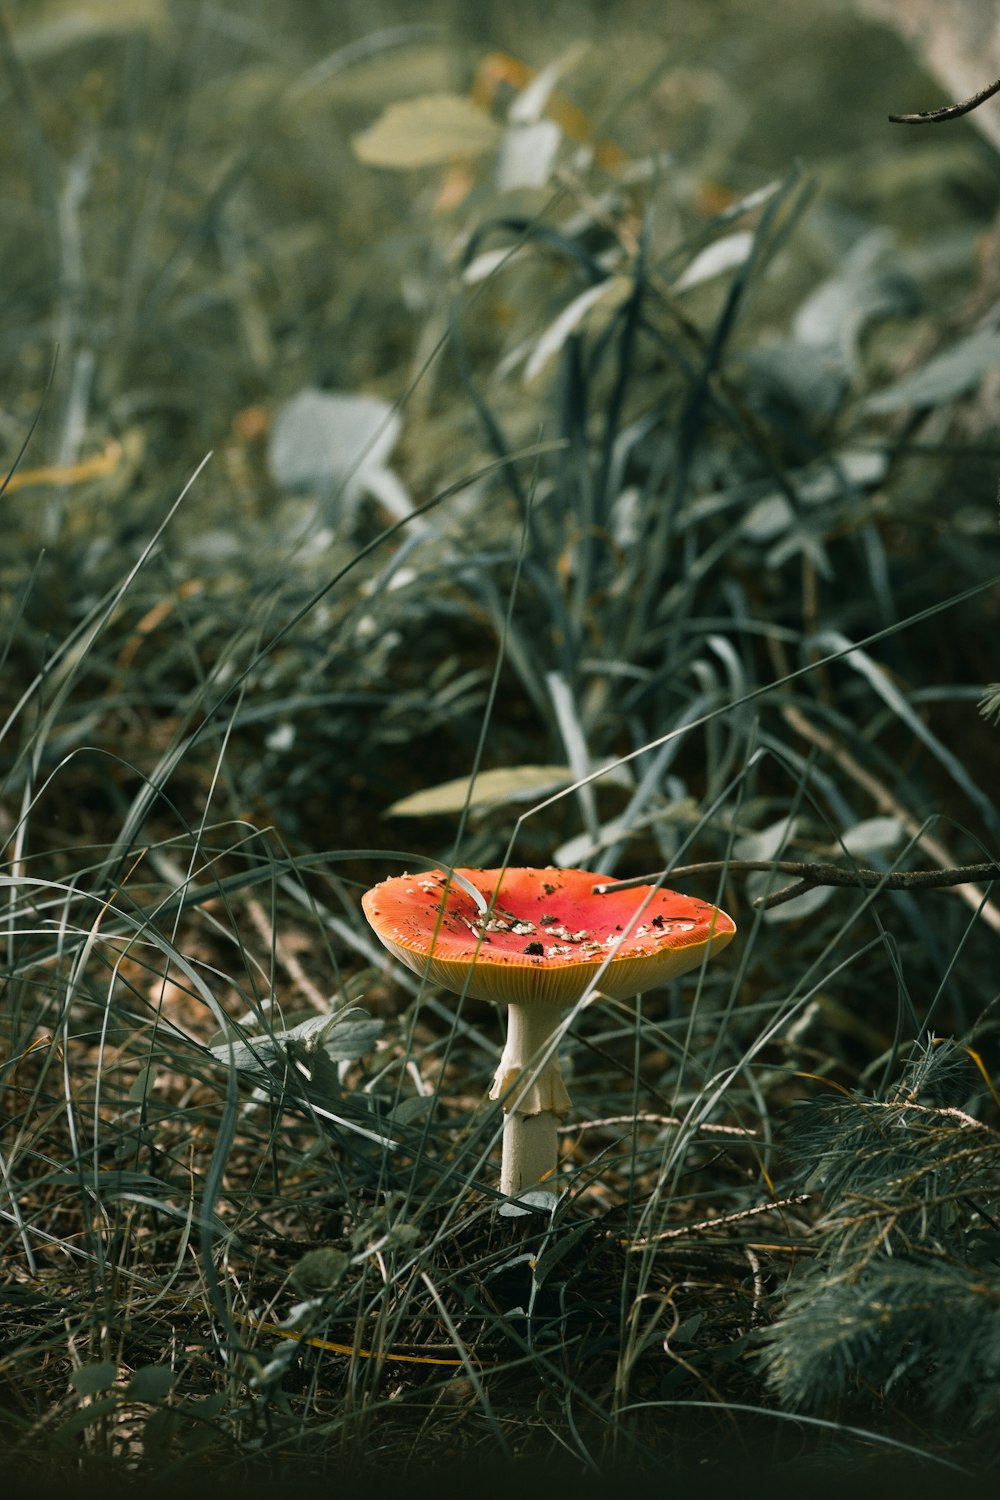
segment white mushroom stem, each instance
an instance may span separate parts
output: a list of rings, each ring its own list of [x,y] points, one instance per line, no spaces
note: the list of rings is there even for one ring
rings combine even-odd
[[[523,1005],[509,1004],[507,1040],[489,1097],[502,1100],[505,1113],[500,1190],[507,1196],[517,1196],[539,1186],[554,1188],[558,1163],[557,1122],[569,1112],[570,1100],[559,1068],[558,1051],[554,1047],[546,1061],[540,1061],[559,1025],[560,1007],[550,1004]]]

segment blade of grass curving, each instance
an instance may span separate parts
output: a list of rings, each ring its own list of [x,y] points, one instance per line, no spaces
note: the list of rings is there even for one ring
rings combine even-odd
[[[316,592],[270,640],[266,646],[256,650],[250,663],[241,670],[232,666],[232,658],[244,632],[239,630],[220,653],[212,677],[201,680],[193,702],[180,714],[170,742],[153,773],[143,778],[143,788],[128,811],[116,841],[111,847],[100,873],[103,880],[113,885],[120,874],[122,862],[135,842],[155,800],[163,795],[167,782],[190,750],[215,724],[219,711],[233,695],[239,693],[255,668],[314,606],[330,592],[346,573],[386,538],[406,524],[409,517],[388,528],[339,571],[333,579]],[[203,704],[209,689],[220,677],[227,683],[207,712]],[[417,516],[455,491],[452,487],[413,513]],[[258,637],[261,632],[260,623],[253,619],[243,628]],[[202,718],[189,733],[188,728],[199,712]]]
[[[754,1418],[809,1427],[857,1438],[867,1445],[901,1452],[925,1462],[930,1462],[967,1477],[972,1477],[974,1471],[934,1452],[875,1431],[837,1420],[818,1417],[800,1411],[788,1412],[731,1400],[727,1398],[722,1405],[723,1412],[741,1412]],[[663,1408],[672,1410],[703,1409],[719,1413],[719,1403],[697,1399],[661,1399],[654,1401],[635,1402],[620,1408],[619,1413]]]
[[[52,699],[46,706],[42,721],[47,727],[51,727],[71,688],[75,671],[108,624],[136,578],[152,555],[170,523],[213,455],[209,452],[201,461],[124,577],[87,616],[81,624],[52,654],[45,666],[22,693],[0,728],[0,743],[39,689],[61,670],[62,676]],[[23,750],[14,762],[16,768],[27,751]]]
[[[596,525],[607,529],[612,501],[615,497],[610,486],[615,450],[619,435],[627,393],[636,376],[636,346],[641,324],[641,313],[647,290],[647,261],[652,222],[651,215],[647,213],[641,221],[634,264],[631,270],[632,290],[619,313],[620,328],[617,339],[615,380],[607,406],[596,478],[594,487],[597,499]]]
[[[586,637],[588,611],[593,594],[598,520],[598,501],[588,453],[589,381],[580,338],[572,334],[564,343],[559,364],[560,430],[567,446],[559,457],[558,478],[554,497],[549,503],[550,510],[558,500],[560,509],[557,545],[572,553],[571,600],[566,610],[570,626],[563,653],[564,660],[574,662]],[[559,575],[559,560],[554,556],[546,559],[546,571],[555,580]]]
[[[712,381],[734,329],[750,282],[770,248],[771,234],[779,213],[795,192],[799,192],[798,214],[804,209],[804,194],[801,190],[801,172],[797,167],[787,177],[779,190],[767,200],[753,234],[751,249],[746,261],[735,271],[722,309],[706,347],[678,420],[670,483],[665,501],[659,509],[647,553],[648,564],[641,582],[634,616],[635,622],[645,622],[650,616],[675,528],[676,515],[687,488],[689,469],[704,418]],[[628,658],[634,658],[639,644],[634,627],[625,644]],[[798,498],[793,494],[788,497],[794,509],[798,510]],[[782,475],[782,487],[787,490],[789,486]]]
[[[817,649],[837,648],[845,664],[858,673],[913,735],[923,743],[983,818],[984,824],[996,834],[1000,833],[1000,817],[992,801],[976,783],[956,755],[945,746],[913,709],[882,667],[869,656],[861,643],[855,646],[841,631],[825,631],[813,639]]]
[[[600,842],[600,827],[595,797],[588,775],[589,767],[593,764],[570,684],[560,672],[548,672],[546,676],[546,685],[552,702],[556,720],[570,766],[577,780],[579,804],[584,825],[594,844]]]
[[[470,1358],[468,1350],[436,1287],[426,1271],[420,1271],[420,1277],[432,1297],[452,1341],[462,1360],[466,1375],[476,1394],[476,1398],[501,1453],[508,1460],[513,1456],[503,1431],[494,1413],[492,1404],[475,1362]]]
[[[527,507],[506,608],[498,638],[486,703],[483,710],[464,803],[460,813],[447,868],[453,874],[463,842],[472,804],[473,790],[486,748],[502,671],[504,667],[525,554],[527,549],[537,476],[537,468],[527,495]],[[447,1037],[440,1065],[440,1077],[445,1076],[457,1032],[453,1025]],[[405,1058],[409,1057],[412,1048],[419,1015],[419,1008],[414,1006],[409,1030],[405,1040]],[[481,911],[486,909],[481,895],[476,890],[474,898]],[[431,1120],[428,1113],[421,1149],[421,1155]],[[468,892],[474,889],[463,877],[459,882]],[[405,1202],[408,1211],[410,1201],[410,1191]]]
[[[720,715],[737,710],[840,660],[851,652],[864,649],[997,587],[1000,582],[999,574],[881,628],[853,643],[845,650],[836,650],[789,672],[772,681],[760,684],[732,701],[704,713],[694,721],[655,737],[635,749],[616,758],[614,766],[629,764],[681,735],[701,727]],[[608,767],[603,767],[578,781],[555,792],[519,815],[510,836],[504,863],[511,863],[514,846],[525,823],[567,796],[576,795],[581,784],[592,783],[607,772]]]
[[[13,1182],[4,1152],[0,1149],[0,1176],[10,1208],[9,1213],[4,1214],[16,1227],[24,1254],[25,1265],[30,1276],[35,1277],[38,1273],[38,1264],[34,1255],[28,1228],[22,1215],[18,1193]]]
[[[58,360],[59,350],[57,345],[53,352],[48,374],[34,414],[19,448],[0,485],[0,498],[2,498],[12,478],[19,468],[37,427],[53,384]],[[0,52],[4,44],[2,31],[0,33]],[[37,561],[32,571],[32,580],[38,565]],[[4,24],[0,16],[0,28]]]
[[[58,170],[41,122],[29,76],[12,41],[5,16],[0,11],[0,59],[7,74],[18,120],[27,137],[28,148],[33,160],[33,169],[27,176],[40,200],[40,204],[48,223],[48,230],[41,238],[40,251],[53,278],[58,274],[59,208],[55,184],[58,178]]]
[[[127,936],[134,931],[136,922],[175,922],[179,915],[219,899],[227,900],[230,895],[309,868],[323,869],[331,864],[359,861],[398,863],[417,869],[436,870],[446,869],[454,882],[462,887],[478,906],[483,904],[481,895],[456,868],[449,869],[443,862],[412,852],[377,847],[291,855],[282,860],[263,863],[201,885],[190,885],[146,907],[135,905],[132,910],[115,911],[103,929],[106,937]],[[42,879],[0,874],[0,888],[66,890],[71,889]],[[16,965],[8,969],[8,977],[18,977],[34,965],[47,963],[65,951],[59,947],[32,955],[24,966]],[[101,890],[87,891],[71,887],[76,899],[86,903],[103,900]],[[385,958],[384,950],[373,942],[365,949],[381,964]],[[118,898],[128,897],[128,891],[118,891]],[[252,829],[252,835],[257,836],[260,830]]]

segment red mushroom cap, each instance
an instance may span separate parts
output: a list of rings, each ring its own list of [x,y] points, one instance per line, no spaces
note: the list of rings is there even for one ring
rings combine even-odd
[[[613,998],[623,999],[662,984],[697,966],[706,954],[720,951],[737,931],[731,917],[708,903],[673,891],[642,886],[596,896],[592,887],[613,878],[578,869],[518,868],[479,870],[462,868],[456,872],[484,896],[487,910],[481,910],[467,890],[440,870],[389,878],[365,893],[362,903],[366,916],[384,946],[412,970],[456,992],[511,1005],[572,1005],[584,994],[607,961],[597,988]]]

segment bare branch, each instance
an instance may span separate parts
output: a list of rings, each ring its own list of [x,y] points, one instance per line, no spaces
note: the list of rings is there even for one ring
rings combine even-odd
[[[692,876],[731,873],[775,872],[796,877],[794,883],[756,899],[752,905],[759,909],[769,909],[782,904],[809,889],[819,886],[889,890],[915,890],[953,887],[981,880],[1000,879],[1000,863],[990,862],[947,869],[907,871],[883,871],[859,868],[846,868],[830,863],[777,860],[732,860],[728,861],[710,861],[677,867],[669,872],[671,880]],[[656,883],[663,879],[665,872],[658,872],[621,881],[597,883],[592,890],[599,895]]]
[[[825,753],[861,788],[870,796],[879,812],[896,818],[922,855],[932,858],[940,869],[949,869],[956,863],[948,848],[930,829],[927,823],[918,821],[883,782],[857,761],[837,738],[818,728],[806,714],[791,703],[782,708],[782,715],[793,730]],[[1000,934],[1000,909],[991,901],[985,900],[977,885],[967,884],[956,887],[959,896],[976,915],[996,932]],[[773,649],[778,650],[778,642],[773,642]]]
[[[930,111],[889,115],[889,121],[893,123],[918,124],[938,123],[960,117],[970,112],[1000,91],[1000,78],[997,81],[962,102]]]
[[[803,1192],[714,1218],[665,1230],[634,1241],[629,1247],[630,1251],[636,1251],[652,1244],[680,1238],[706,1230],[710,1230],[749,1220],[763,1215],[808,1203],[813,1194]]]
[[[649,1124],[679,1128],[691,1124],[675,1116],[641,1113],[578,1121],[558,1127],[557,1134],[569,1135],[579,1132],[622,1125]],[[761,1132],[751,1129],[703,1121],[694,1124],[692,1128],[707,1133],[748,1140],[756,1140]]]

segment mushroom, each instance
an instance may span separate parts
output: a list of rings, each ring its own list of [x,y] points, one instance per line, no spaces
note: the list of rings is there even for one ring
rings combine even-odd
[[[673,980],[725,946],[737,930],[730,916],[704,901],[651,885],[597,894],[593,888],[611,878],[579,869],[517,868],[482,870],[462,868],[448,874],[440,870],[389,878],[368,891],[361,902],[369,922],[384,946],[411,970],[455,992],[507,1005],[509,1014],[507,1041],[489,1094],[505,1107],[500,1191],[513,1197],[553,1180],[558,1164],[556,1127],[571,1103],[560,1072],[557,1045],[551,1045],[563,1008],[578,1003],[593,987],[618,1000]]]

